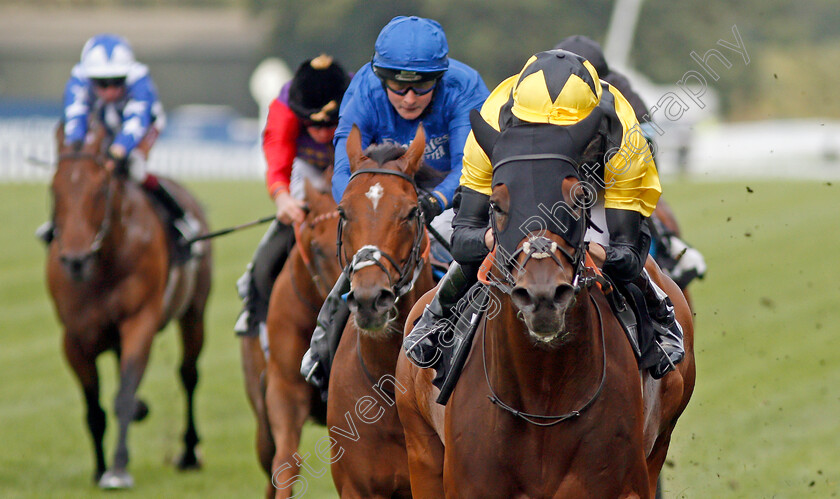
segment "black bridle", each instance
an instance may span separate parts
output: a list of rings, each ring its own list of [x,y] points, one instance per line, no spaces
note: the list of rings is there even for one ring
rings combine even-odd
[[[86,254],[93,255],[101,251],[104,239],[109,234],[112,227],[112,212],[113,194],[114,190],[113,185],[114,176],[109,174],[106,184],[106,196],[103,219]],[[104,168],[101,162],[101,156],[88,152],[77,151],[59,155],[58,161],[74,159],[91,159],[99,168]],[[61,248],[61,239],[59,233],[59,229],[56,225],[56,231],[55,238]]]
[[[347,258],[343,251],[343,231],[346,220],[341,212],[338,225],[337,244],[338,262],[350,278],[357,271],[368,266],[377,265],[387,276],[392,290],[398,298],[410,291],[423,268],[423,261],[420,250],[424,236],[424,223],[418,203],[416,207],[415,226],[415,235],[411,250],[404,264],[400,265],[394,257],[373,245],[365,245],[355,253],[349,263]],[[348,184],[361,174],[382,174],[396,176],[410,183],[416,192],[417,187],[412,177],[402,172],[381,168],[370,168],[358,170],[351,175]],[[396,279],[382,262],[381,257],[385,258],[399,273]]]

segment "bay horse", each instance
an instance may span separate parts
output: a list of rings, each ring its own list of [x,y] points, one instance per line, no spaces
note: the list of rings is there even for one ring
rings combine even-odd
[[[95,138],[78,150],[64,145],[63,128],[57,129],[58,161],[51,185],[54,208],[55,236],[49,247],[47,262],[47,282],[57,315],[64,328],[63,348],[65,357],[81,385],[87,410],[86,422],[93,441],[95,457],[95,479],[101,488],[127,488],[134,485],[127,468],[129,457],[127,442],[129,423],[144,418],[149,407],[135,396],[148,362],[153,337],[172,319],[179,320],[182,348],[180,378],[186,393],[186,429],[183,436],[185,448],[177,463],[180,470],[200,467],[195,448],[200,440],[195,427],[193,395],[198,379],[197,360],[203,344],[205,308],[211,284],[211,257],[209,244],[199,243],[200,255],[177,267],[171,266],[166,227],[157,214],[147,194],[137,185],[108,171],[104,166],[103,144],[104,127],[94,127]],[[99,400],[99,383],[96,358],[109,349],[118,357],[120,379],[115,404],[119,430],[112,462],[107,471],[103,445],[107,419]],[[201,223],[203,231],[207,231],[207,223],[196,200],[169,180],[161,179],[169,184],[180,201]]]
[[[672,300],[685,335],[686,356],[676,370],[655,381],[647,371],[640,371],[633,351],[604,294],[610,290],[605,280],[602,288],[585,248],[586,215],[576,194],[581,192],[576,170],[564,160],[546,158],[551,154],[502,155],[491,145],[516,140],[525,127],[512,127],[500,132],[473,124],[473,132],[484,151],[492,150],[494,165],[507,163],[508,172],[501,180],[497,176],[505,167],[494,171],[491,223],[496,237],[508,224],[522,232],[508,236],[516,248],[505,251],[499,246],[482,268],[497,312],[483,317],[459,381],[445,407],[434,403],[439,391],[430,384],[435,374],[432,369],[419,369],[402,356],[397,365],[397,380],[407,391],[396,394],[399,413],[404,427],[414,497],[654,497],[674,426],[691,398],[695,376],[692,316],[681,290],[648,257],[646,269]],[[557,206],[559,192],[565,205],[575,209],[561,214],[563,230],[518,223],[542,214],[523,207]],[[418,318],[431,297],[429,293],[415,304],[407,324]]]
[[[300,373],[301,360],[309,345],[320,307],[340,273],[335,248],[338,219],[335,202],[331,194],[318,191],[307,181],[305,185],[306,218],[296,230],[296,243],[275,282],[271,293],[266,324],[267,345],[261,345],[261,339],[256,337],[242,337],[241,350],[246,389],[257,423],[256,445],[258,458],[269,479],[265,497],[290,497],[301,465],[293,458],[299,447],[303,425],[309,416],[323,425],[326,417],[326,408],[316,390],[304,380]]]
[[[415,177],[423,164],[425,134],[421,124],[408,148],[392,145],[372,145],[362,152],[360,131],[354,126],[348,138],[347,149],[351,167],[351,177],[339,205],[340,217],[339,254],[346,262],[352,287],[346,299],[352,313],[338,346],[333,364],[327,403],[327,421],[329,436],[320,449],[331,453],[317,456],[331,465],[333,481],[341,497],[411,497],[403,430],[395,406],[394,393],[403,390],[394,379],[395,366],[401,353],[403,323],[414,301],[434,285],[428,258],[429,241],[418,204]]]

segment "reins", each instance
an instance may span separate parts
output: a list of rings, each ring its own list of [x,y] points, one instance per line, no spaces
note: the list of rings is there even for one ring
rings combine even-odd
[[[607,368],[606,348],[603,317],[598,303],[590,294],[589,298],[595,306],[598,316],[602,349],[602,360],[603,364],[600,382],[598,387],[591,397],[579,409],[560,415],[543,415],[525,412],[515,409],[501,400],[494,391],[489,377],[486,360],[487,319],[484,324],[482,343],[482,359],[485,378],[490,393],[488,397],[492,403],[515,416],[533,425],[541,427],[549,427],[577,417],[594,403],[600,395],[605,384]]]

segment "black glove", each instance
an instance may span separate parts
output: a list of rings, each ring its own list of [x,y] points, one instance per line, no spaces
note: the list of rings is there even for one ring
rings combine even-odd
[[[127,164],[128,160],[127,156],[119,156],[114,154],[109,150],[107,154],[108,159],[114,162],[114,172],[118,175],[123,176],[127,176],[128,172]]]
[[[423,213],[426,225],[429,225],[436,216],[441,214],[443,210],[435,196],[429,194],[427,195],[421,195],[418,200],[421,209]]]

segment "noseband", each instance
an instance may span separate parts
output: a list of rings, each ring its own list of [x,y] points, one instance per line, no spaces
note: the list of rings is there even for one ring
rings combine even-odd
[[[354,254],[349,265],[343,251],[343,232],[345,221],[342,215],[339,219],[337,241],[337,251],[340,264],[350,278],[359,270],[372,265],[377,265],[387,276],[392,290],[398,298],[410,291],[421,272],[423,267],[423,260],[420,250],[425,234],[422,217],[419,213],[419,203],[417,204],[418,214],[414,217],[415,223],[415,236],[410,253],[404,265],[399,265],[395,258],[374,245],[365,245]],[[416,189],[416,185],[412,177],[401,172],[382,168],[360,169],[352,174],[347,184],[361,174],[379,174],[394,175],[407,181]],[[393,279],[392,274],[382,262],[382,256],[400,273],[397,278]]]
[[[572,265],[574,272],[571,284],[576,296],[580,291],[582,286],[587,286],[592,284],[585,280],[581,281],[581,277],[584,273],[586,250],[587,244],[583,236],[575,249],[573,254],[555,242],[544,236],[529,236],[528,240],[512,253],[508,254],[504,249],[497,245],[501,258],[497,258],[495,267],[501,274],[498,279],[489,281],[506,294],[510,294],[515,286],[516,277],[514,274],[514,270],[518,273],[524,272],[525,267],[529,260],[551,258],[562,270],[565,266],[556,253],[561,253]],[[587,210],[583,210],[578,220],[583,235],[588,225],[588,214]],[[498,231],[491,208],[490,218],[491,228],[495,239],[498,240]],[[520,254],[525,254],[524,259],[520,264],[517,260]]]
[[[103,242],[105,238],[109,233],[112,225],[112,218],[113,188],[112,184],[114,176],[110,175],[106,184],[106,192],[105,211],[103,219],[89,248],[87,254],[94,255],[101,251]],[[99,156],[88,152],[72,152],[59,155],[58,161],[73,159],[91,159],[99,168],[104,168],[100,161]],[[61,247],[61,239],[57,233],[56,239]]]

